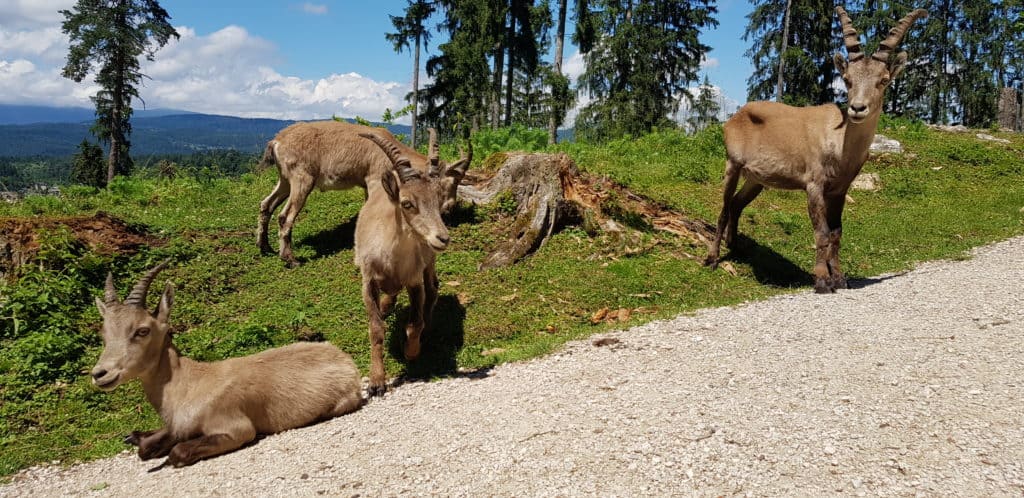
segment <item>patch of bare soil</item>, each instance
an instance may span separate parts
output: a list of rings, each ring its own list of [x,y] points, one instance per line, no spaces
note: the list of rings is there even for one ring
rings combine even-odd
[[[160,246],[166,243],[164,239],[148,233],[142,226],[130,224],[105,212],[99,212],[91,216],[17,218],[0,218],[0,276],[4,275],[33,259],[39,251],[41,234],[63,229],[69,231],[74,241],[89,250],[102,254],[132,254],[144,246]]]

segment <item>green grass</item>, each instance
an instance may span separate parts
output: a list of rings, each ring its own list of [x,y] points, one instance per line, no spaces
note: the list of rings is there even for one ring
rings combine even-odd
[[[71,462],[109,456],[125,448],[120,438],[132,429],[154,428],[160,423],[134,383],[107,394],[92,389],[85,374],[99,354],[98,315],[92,304],[108,268],[114,269],[122,295],[146,267],[168,256],[175,262],[157,281],[173,280],[178,285],[172,317],[179,347],[192,358],[211,360],[250,353],[302,339],[327,339],[350,353],[365,372],[368,365],[367,323],[360,296],[360,276],[352,261],[352,229],[364,194],[359,190],[312,194],[294,230],[295,253],[305,264],[289,270],[275,257],[258,254],[253,238],[257,204],[272,188],[277,173],[270,171],[234,179],[120,179],[108,190],[71,189],[61,198],[30,198],[18,204],[0,206],[0,216],[53,216],[106,211],[167,238],[167,244],[126,257],[87,253],[59,233],[47,236],[42,266],[32,265],[17,282],[0,285],[0,476],[45,460]],[[813,255],[811,234],[803,193],[767,191],[746,210],[739,225],[743,249],[730,259],[738,275],[699,266],[706,250],[653,231],[629,238],[591,237],[576,227],[561,231],[534,255],[510,268],[479,272],[475,269],[494,242],[508,207],[462,209],[452,218],[452,246],[438,259],[441,297],[419,361],[407,365],[401,358],[400,327],[406,315],[403,297],[390,319],[388,373],[431,378],[548,353],[569,340],[623,325],[590,325],[589,317],[601,307],[637,309],[629,325],[710,306],[727,305],[809,287]],[[881,192],[855,192],[844,218],[843,261],[852,279],[905,269],[922,260],[962,257],[969,248],[1024,232],[1024,137],[1009,135],[1011,145],[981,142],[968,135],[937,134],[910,122],[886,120],[882,132],[902,141],[909,154],[872,160],[864,170],[881,175]],[[588,172],[607,175],[646,195],[710,222],[718,217],[724,151],[718,129],[693,137],[670,131],[598,145],[561,144],[554,149],[567,152]]]

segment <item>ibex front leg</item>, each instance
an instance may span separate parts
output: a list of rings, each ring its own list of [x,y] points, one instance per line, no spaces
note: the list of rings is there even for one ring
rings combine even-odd
[[[385,335],[385,326],[382,312],[380,308],[380,298],[381,292],[378,284],[374,279],[364,274],[363,281],[363,298],[369,321],[369,338],[371,349],[370,384],[368,390],[369,396],[383,395],[386,390],[386,380],[383,356]]]
[[[407,289],[410,302],[410,317],[409,322],[406,327],[406,342],[404,350],[405,359],[411,361],[417,359],[420,353],[420,342],[421,336],[424,326],[424,304],[425,300],[424,291],[424,285],[411,287]]]
[[[165,428],[152,431],[139,432],[135,431],[124,440],[139,447],[138,454],[141,460],[147,460],[166,456],[171,450],[177,442],[176,438],[172,437],[170,431]]]
[[[846,194],[844,192],[837,195],[831,196],[825,199],[826,205],[826,216],[829,229],[829,243],[828,266],[830,277],[829,285],[832,290],[841,289],[846,289],[848,285],[847,280],[841,269],[839,257],[842,233],[842,214],[845,203]]]
[[[200,460],[232,451],[253,440],[257,434],[249,419],[242,418],[234,420],[229,430],[208,435],[204,435],[175,445],[163,465],[170,465],[174,467],[180,467],[191,465]]]
[[[808,210],[814,233],[816,252],[814,271],[814,288],[816,293],[828,293],[833,291],[830,285],[830,276],[828,268],[829,244],[829,231],[826,214],[826,206],[821,186],[811,182],[806,188],[808,199]]]

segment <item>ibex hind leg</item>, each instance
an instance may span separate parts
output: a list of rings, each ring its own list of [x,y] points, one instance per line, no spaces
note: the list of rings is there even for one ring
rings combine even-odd
[[[721,242],[729,219],[733,196],[736,189],[739,178],[741,167],[731,160],[727,160],[724,176],[723,195],[723,205],[722,210],[718,219],[716,234],[705,260],[705,265],[709,266],[713,269],[717,268],[720,252]]]
[[[733,197],[731,203],[729,220],[725,232],[725,243],[730,250],[734,249],[736,242],[738,221],[742,212],[764,189],[763,185],[749,181],[749,178],[740,189]]]
[[[269,243],[268,237],[269,223],[272,214],[283,201],[288,198],[290,187],[289,183],[284,178],[279,179],[272,192],[261,202],[258,220],[257,235],[257,246],[262,253],[267,254],[271,254],[274,252]]]
[[[280,245],[279,252],[280,257],[291,269],[299,265],[293,254],[292,247],[292,229],[297,218],[314,186],[312,179],[294,179],[291,184],[289,199],[279,216],[280,229],[279,234],[279,241]]]

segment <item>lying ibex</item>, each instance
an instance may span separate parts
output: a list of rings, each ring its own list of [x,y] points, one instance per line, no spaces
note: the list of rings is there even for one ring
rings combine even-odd
[[[415,360],[420,352],[420,335],[431,314],[438,296],[438,282],[435,270],[436,253],[444,250],[449,242],[449,234],[441,217],[440,200],[435,192],[442,180],[440,167],[433,165],[425,174],[411,166],[411,161],[392,137],[363,132],[364,137],[384,151],[394,168],[381,173],[376,181],[368,182],[368,197],[358,216],[355,233],[355,263],[361,270],[363,284],[362,292],[369,319],[369,337],[371,345],[371,359],[369,392],[371,396],[385,393],[386,383],[383,356],[385,329],[383,318],[403,287],[408,291],[412,316],[406,327],[407,339],[403,353],[407,360]]]
[[[263,253],[273,253],[268,240],[268,227],[270,216],[282,201],[289,199],[279,216],[279,255],[290,267],[297,264],[292,252],[291,232],[296,218],[314,187],[322,191],[347,189],[356,186],[365,188],[369,182],[378,180],[383,172],[391,168],[390,160],[376,147],[359,137],[359,133],[377,133],[393,141],[414,168],[424,173],[433,168],[440,172],[438,186],[444,212],[450,210],[456,203],[457,188],[471,161],[472,148],[458,161],[450,165],[440,161],[435,130],[430,130],[429,158],[397,141],[387,130],[337,121],[297,123],[282,130],[267,145],[262,161],[262,165],[277,164],[279,179],[273,191],[261,202],[257,230],[257,245]]]
[[[152,315],[145,308],[146,295],[151,282],[165,265],[165,261],[148,271],[123,302],[119,302],[111,274],[107,277],[104,300],[95,299],[103,321],[102,330],[104,349],[91,373],[94,385],[107,392],[134,378],[140,379],[147,398],[163,420],[164,427],[157,430],[132,432],[124,441],[139,446],[138,454],[144,460],[169,456],[162,465],[185,466],[202,459],[232,451],[253,440],[256,435],[280,432],[353,411],[362,404],[360,372],[349,356],[329,343],[298,343],[249,356],[208,363],[193,361],[182,356],[174,346],[168,320],[173,300],[173,286],[169,281]]]
[[[891,56],[915,19],[927,17],[926,10],[916,9],[898,22],[872,56],[867,58],[861,50],[859,36],[845,10],[837,7],[849,60],[834,54],[834,63],[847,87],[849,106],[845,114],[834,104],[800,108],[772,102],[754,102],[746,104],[724,124],[724,138],[727,151],[722,212],[718,220],[717,233],[705,262],[713,267],[717,265],[723,232],[728,246],[733,247],[740,213],[766,186],[783,189],[803,189],[807,192],[809,213],[814,229],[816,260],[814,271],[816,292],[823,293],[846,287],[847,283],[839,264],[840,241],[842,233],[841,218],[848,188],[866,160],[881,112],[885,89],[902,71],[907,60],[906,51]],[[742,188],[734,194],[740,175],[746,179]]]

